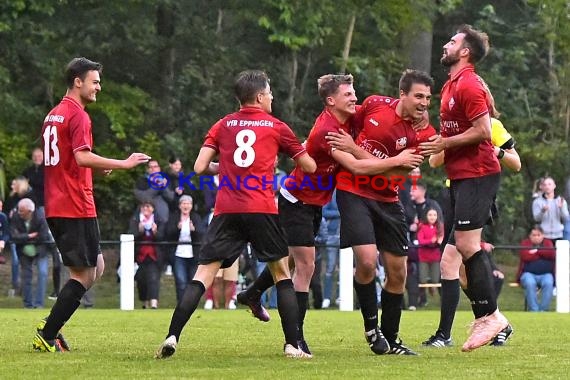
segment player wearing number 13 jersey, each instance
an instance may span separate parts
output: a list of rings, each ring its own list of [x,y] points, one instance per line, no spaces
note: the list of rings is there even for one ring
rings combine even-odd
[[[67,66],[65,76],[68,89],[65,98],[45,117],[42,132],[45,162],[45,206],[47,221],[63,260],[70,272],[70,279],[62,288],[49,316],[40,322],[32,344],[35,350],[46,352],[67,351],[69,347],[59,331],[79,306],[81,298],[103,272],[104,264],[99,245],[99,230],[93,196],[92,169],[99,170],[108,175],[112,169],[127,169],[148,161],[149,157],[142,153],[133,153],[127,160],[117,160],[98,156],[92,152],[93,141],[91,131],[91,121],[84,109],[86,105],[96,101],[97,94],[101,89],[100,78],[101,64],[82,58],[75,58]]]
[[[210,286],[219,268],[229,267],[238,258],[249,241],[257,253],[258,259],[267,263],[275,279],[278,296],[278,308],[285,337],[284,354],[289,357],[311,358],[297,347],[297,319],[298,309],[287,261],[288,254],[284,231],[279,224],[272,186],[263,186],[264,177],[267,184],[273,178],[275,158],[279,152],[288,153],[305,172],[312,173],[316,168],[315,162],[306,152],[287,125],[270,115],[273,96],[271,92],[267,75],[263,71],[253,70],[239,73],[234,86],[235,94],[240,103],[240,110],[221,119],[209,131],[195,163],[194,169],[199,174],[207,172],[220,174],[220,184],[217,196],[214,215],[203,243],[197,271],[188,285],[173,314],[167,336],[156,353],[156,358],[164,358],[172,355],[175,351],[183,328],[195,310],[205,290]],[[219,165],[210,162],[218,155]],[[240,182],[248,186],[237,186]]]

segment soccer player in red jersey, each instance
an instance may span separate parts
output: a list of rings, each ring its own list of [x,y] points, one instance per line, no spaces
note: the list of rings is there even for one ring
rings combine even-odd
[[[273,96],[270,89],[269,79],[263,71],[253,70],[240,73],[233,88],[240,103],[240,110],[224,117],[211,128],[196,160],[194,168],[198,174],[209,172],[221,176],[213,217],[202,247],[197,272],[188,285],[173,314],[167,336],[156,353],[156,358],[165,358],[174,354],[183,328],[195,310],[203,293],[210,286],[219,268],[229,267],[239,257],[249,241],[257,253],[259,260],[266,262],[275,280],[278,297],[278,308],[285,337],[284,353],[287,357],[304,358],[312,357],[298,348],[297,337],[297,302],[288,266],[287,244],[284,232],[279,223],[273,188],[270,183],[274,173],[274,162],[278,153],[282,152],[292,157],[304,172],[311,173],[316,169],[315,161],[309,156],[292,131],[285,123],[270,115]],[[245,176],[247,186],[237,186]],[[210,162],[219,155],[219,166]]]
[[[434,334],[421,344],[430,347],[442,348],[452,346],[451,332],[455,314],[460,298],[460,284],[466,294],[469,294],[467,280],[461,254],[457,251],[452,233],[445,245],[440,264],[441,272],[441,302],[439,326]],[[515,141],[499,120],[500,113],[495,106],[494,99],[487,85],[483,82],[490,104],[492,135],[491,140],[494,146],[495,154],[503,166],[517,172],[521,169],[521,163],[519,155],[515,148]],[[513,333],[513,327],[509,325],[496,335],[490,345],[495,346],[503,346]],[[431,167],[438,167],[444,164],[444,151],[430,156],[429,161]],[[493,222],[495,215],[490,215],[489,224]],[[493,271],[496,278],[496,271]]]
[[[100,236],[93,194],[92,173],[93,168],[108,176],[112,169],[128,169],[146,162],[151,158],[143,153],[134,153],[124,160],[109,159],[93,153],[92,125],[89,116],[84,109],[87,105],[96,101],[96,96],[101,89],[100,76],[102,65],[84,58],[75,58],[67,66],[65,74],[67,93],[60,103],[50,111],[44,120],[42,132],[44,147],[45,181],[44,189],[45,199],[45,211],[48,223],[65,265],[70,270],[70,279],[62,288],[48,317],[40,322],[33,343],[33,349],[46,352],[66,351],[70,349],[59,331],[80,305],[80,300],[84,294],[103,273],[104,263],[99,244]]]
[[[305,316],[308,305],[308,295],[310,283],[315,267],[315,237],[318,231],[322,215],[322,207],[331,200],[336,184],[336,177],[340,166],[333,156],[331,147],[325,138],[329,132],[337,132],[342,131],[351,134],[350,118],[356,113],[356,98],[352,75],[342,75],[328,74],[318,78],[318,93],[324,104],[324,109],[317,118],[305,144],[307,151],[317,164],[317,170],[309,175],[305,174],[299,166],[294,169],[281,188],[279,196],[279,216],[281,224],[286,231],[290,256],[293,260],[295,269],[293,279],[299,308],[298,329],[298,345],[305,353],[312,354],[305,340],[303,328]],[[238,302],[249,305],[256,317],[263,321],[269,321],[268,315],[260,302],[261,294],[273,284],[271,274],[266,269],[247,290],[238,295]],[[407,152],[405,156],[398,157],[400,165],[406,164],[406,158],[416,164],[418,158]],[[376,170],[384,163],[374,160],[371,170]]]
[[[481,247],[481,238],[482,228],[489,218],[492,204],[499,186],[501,168],[491,140],[490,100],[482,80],[475,72],[475,65],[487,55],[489,48],[488,35],[464,24],[443,48],[442,64],[450,69],[449,78],[442,88],[441,97],[441,136],[436,136],[430,141],[419,144],[423,154],[430,155],[445,151],[444,161],[447,175],[451,182],[450,189],[452,206],[454,210],[454,236],[456,247],[463,259],[469,288],[469,296],[475,317],[470,336],[462,347],[462,351],[471,351],[488,343],[500,332],[509,326],[509,322],[498,309],[494,289],[490,260]]]
[[[356,267],[354,285],[363,318],[366,339],[372,351],[377,354],[416,355],[398,337],[406,275],[406,264],[408,247],[407,230],[403,207],[398,199],[398,185],[404,182],[403,174],[409,171],[410,167],[392,166],[380,177],[354,177],[351,172],[341,171],[337,188],[337,201],[341,218],[341,247],[351,246],[355,255]],[[356,161],[392,161],[401,152],[418,146],[418,136],[423,139],[430,133],[415,131],[415,124],[423,119],[430,103],[433,80],[427,73],[414,70],[406,70],[400,79],[400,99],[376,95],[366,98],[354,119],[357,128],[362,129],[352,147],[345,147],[341,142],[342,134],[334,134],[329,138],[333,146],[341,149],[333,150],[333,156],[345,168],[350,169]],[[378,251],[382,254],[382,261],[388,278],[382,291],[381,302],[382,312],[380,326],[378,320],[377,294],[375,282]],[[431,134],[435,134],[434,128],[428,125]]]

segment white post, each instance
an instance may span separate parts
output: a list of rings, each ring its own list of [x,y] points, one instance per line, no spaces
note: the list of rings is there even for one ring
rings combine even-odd
[[[560,313],[570,313],[570,242],[567,240],[557,240],[556,245],[556,311]]]
[[[120,310],[134,310],[134,235],[130,234],[121,234],[120,237],[121,244],[120,245]]]
[[[339,296],[340,300],[339,309],[341,311],[353,311],[353,253],[352,248],[345,248],[340,250],[339,259]]]

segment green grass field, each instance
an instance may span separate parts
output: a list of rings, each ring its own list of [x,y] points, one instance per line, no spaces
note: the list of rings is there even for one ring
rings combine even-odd
[[[61,354],[32,353],[31,343],[37,321],[46,314],[46,310],[3,309],[0,324],[4,346],[0,377],[7,379],[63,378],[92,379],[180,379],[184,378],[207,379],[362,379],[371,378],[416,379],[492,379],[496,378],[543,379],[568,378],[568,353],[570,349],[570,316],[564,314],[507,312],[516,332],[505,348],[485,347],[470,353],[461,353],[460,348],[467,334],[466,326],[471,319],[471,312],[463,311],[458,313],[453,334],[456,346],[445,349],[423,349],[420,343],[434,331],[439,315],[434,311],[403,312],[401,335],[406,344],[420,353],[420,357],[376,356],[368,348],[364,340],[360,312],[309,310],[305,327],[306,335],[315,356],[312,360],[286,359],[282,354],[282,335],[277,311],[271,311],[272,321],[263,324],[243,310],[231,311],[198,311],[187,325],[175,356],[165,360],[153,359],[154,352],[165,337],[172,310],[141,310],[131,311],[80,309],[65,327],[64,332],[74,351]]]

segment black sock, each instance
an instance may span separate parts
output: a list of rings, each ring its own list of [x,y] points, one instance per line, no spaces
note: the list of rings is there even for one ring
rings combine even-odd
[[[447,280],[441,279],[441,297],[440,320],[438,330],[437,332],[444,338],[449,340],[451,333],[451,331],[455,315],[458,305],[460,296],[459,287],[459,279]]]
[[[485,251],[481,250],[464,262],[471,301],[471,305],[476,319],[492,314],[497,308],[492,274],[492,270],[489,259]]]
[[[47,321],[43,330],[43,337],[47,340],[51,340],[55,339],[56,335],[77,309],[80,305],[80,301],[87,290],[81,283],[71,278],[64,286],[59,293],[58,297],[47,319]]]
[[[363,318],[365,331],[369,331],[375,329],[378,325],[378,315],[377,294],[375,280],[367,284],[361,284],[354,280],[354,287],[358,300]]]
[[[167,337],[174,335],[178,342],[180,337],[182,330],[199,304],[200,299],[206,290],[202,282],[195,280],[191,280],[188,284],[180,300],[173,313]]]
[[[274,284],[273,277],[270,270],[268,265],[264,269],[260,274],[253,284],[250,285],[246,291],[246,295],[248,299],[255,300],[260,300],[261,296],[267,289],[271,288]]]
[[[297,349],[297,334],[298,306],[292,279],[285,279],[287,280],[282,280],[276,283],[278,311],[281,319],[282,328],[285,336],[285,340],[286,344],[290,344]]]
[[[382,310],[381,317],[381,330],[384,336],[389,343],[395,342],[398,334],[402,311],[401,307],[404,295],[400,294],[391,293],[383,289],[381,295],[381,306]]]
[[[298,313],[298,320],[297,324],[298,328],[298,333],[297,340],[303,340],[304,338],[303,326],[308,304],[309,292],[296,292],[296,296],[298,307],[299,312]]]

